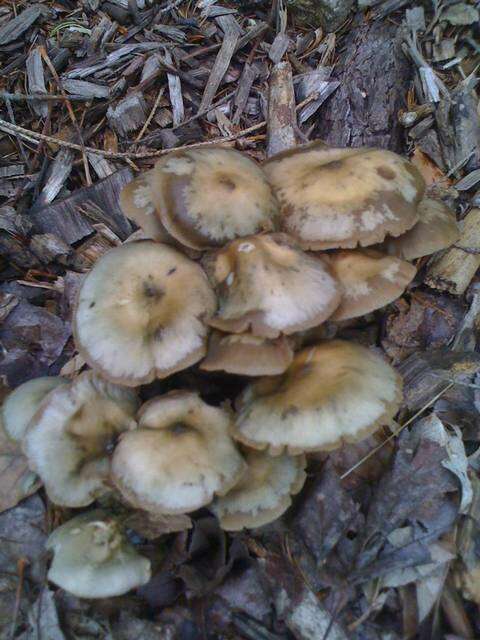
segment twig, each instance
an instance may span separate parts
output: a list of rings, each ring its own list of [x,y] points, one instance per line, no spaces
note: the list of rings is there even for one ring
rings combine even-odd
[[[34,101],[38,101],[42,100],[47,101],[63,101],[67,100],[80,101],[91,101],[94,98],[80,95],[74,94],[66,96],[58,94],[45,94],[33,93],[28,95],[19,93],[12,93],[1,91],[0,94],[0,99],[7,101],[8,100],[13,102]]]
[[[158,108],[159,104],[164,92],[165,88],[166,87],[162,86],[159,91],[157,97],[148,117],[147,118],[141,130],[138,135],[133,142],[137,143],[141,140],[144,134],[151,122]]]
[[[451,383],[449,384],[428,402],[409,419],[389,436],[379,445],[373,449],[343,474],[340,477],[341,481],[348,476],[372,456],[384,447],[383,446],[394,438],[398,436],[400,432],[415,420],[428,408],[432,405],[456,383]]]

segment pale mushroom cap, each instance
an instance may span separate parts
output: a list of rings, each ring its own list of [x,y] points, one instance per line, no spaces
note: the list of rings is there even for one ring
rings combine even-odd
[[[280,204],[282,219],[282,228],[296,238],[304,248],[315,250],[331,248],[352,248],[358,245],[365,246],[383,241],[386,235],[398,236],[412,227],[418,219],[417,206],[424,192],[425,187],[423,179],[417,169],[410,162],[390,151],[366,148],[354,149],[342,149],[328,148],[315,143],[281,153],[267,161],[264,168]]]
[[[305,469],[306,461],[304,456],[292,456],[284,455],[273,457],[264,452],[249,450],[245,456],[248,467],[247,472],[237,485],[224,496],[217,498],[210,507],[212,511],[218,518],[223,529],[232,531],[262,526],[276,519],[286,511],[291,503],[291,495],[298,493],[301,489],[306,479]]]
[[[373,250],[343,250],[329,254],[329,262],[333,273],[343,288],[342,302],[330,319],[335,321],[344,320],[361,316],[383,307],[401,296],[416,274],[416,268],[409,263],[394,257],[385,255]]]
[[[10,393],[4,402],[1,409],[1,416],[4,429],[8,436],[15,441],[21,441],[25,435],[28,425],[44,399],[52,390],[59,386],[68,382],[65,378],[53,376],[49,377],[41,377],[30,380],[22,384]]]
[[[123,211],[126,216],[131,219],[143,230],[145,237],[154,239],[158,241],[168,242],[170,238],[156,214],[155,208],[153,204],[150,183],[152,176],[152,171],[148,171],[134,179],[123,188],[120,194],[120,204]]]
[[[460,230],[456,218],[455,212],[442,202],[425,196],[418,206],[419,220],[414,227],[399,237],[386,239],[384,244],[388,253],[407,260],[412,260],[429,255],[449,247],[457,241],[460,235]]]
[[[242,333],[248,331],[260,337],[275,338],[281,333],[289,334],[321,324],[333,313],[340,301],[340,288],[330,272],[328,265],[319,258],[304,253],[284,234],[274,234],[248,237],[234,241],[214,254],[206,257],[204,264],[210,279],[215,288],[219,303],[218,313],[209,321],[210,325],[225,332]]]
[[[121,432],[136,426],[134,418],[138,405],[136,395],[132,390],[119,387],[100,378],[89,370],[79,375],[70,385],[62,385],[50,393],[30,422],[24,441],[24,449],[30,468],[38,474],[44,483],[49,498],[56,504],[73,507],[86,506],[107,490],[106,482],[110,471],[110,450]]]
[[[213,332],[210,338],[207,355],[200,365],[200,369],[208,371],[215,371],[222,370],[232,374],[253,376],[268,375],[277,375],[284,372],[293,360],[293,351],[287,339],[283,336],[273,340],[254,336],[250,334],[244,334],[224,335],[218,332]]]
[[[190,366],[203,357],[206,351],[207,328],[204,323],[214,313],[216,305],[215,296],[201,267],[171,247],[150,241],[126,243],[110,251],[97,262],[82,284],[74,316],[74,335],[77,348],[88,364],[99,371],[109,380],[130,386],[151,382],[155,377],[162,378]]]
[[[75,517],[53,531],[46,543],[47,549],[54,551],[54,557],[47,577],[53,583],[80,598],[105,598],[124,594],[131,590],[148,582],[151,576],[150,561],[136,552],[135,548],[126,539],[117,521],[106,512],[99,510],[95,510]]]
[[[261,168],[246,156],[232,149],[218,148],[208,148],[173,152],[158,161],[154,169],[155,174],[150,183],[153,203],[164,226],[170,235],[186,246],[196,249],[220,246],[232,239],[274,229],[278,215],[278,206],[271,189]]]
[[[165,514],[186,513],[197,509],[211,502],[215,494],[224,494],[238,481],[245,471],[245,464],[230,435],[231,419],[228,413],[222,409],[210,406],[203,402],[195,392],[175,391],[147,402],[140,411],[139,430],[124,434],[115,450],[112,462],[112,479],[125,498],[135,506],[156,513]]]
[[[293,455],[305,451],[328,450],[339,447],[342,443],[359,441],[393,418],[399,407],[401,399],[401,379],[393,368],[381,357],[365,347],[345,341],[336,340],[307,348],[296,354],[293,363],[284,375],[260,379],[248,387],[239,398],[234,437],[248,446],[260,449],[268,448],[274,456],[286,449]]]

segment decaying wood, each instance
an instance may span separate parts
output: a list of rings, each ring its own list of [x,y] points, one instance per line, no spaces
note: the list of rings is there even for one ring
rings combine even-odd
[[[147,114],[144,100],[142,94],[137,93],[129,95],[118,103],[115,107],[109,107],[107,114],[110,124],[114,130],[118,132],[122,137],[127,137],[129,133],[140,128],[144,122]]]
[[[46,94],[45,78],[40,49],[37,47],[31,51],[26,61],[27,76],[29,92],[40,94]],[[46,102],[38,101],[33,101],[32,106],[36,114],[44,118],[48,115],[48,105]]]
[[[295,104],[295,96],[293,86],[292,71],[290,63],[286,62],[281,62],[273,67],[270,76],[268,110],[267,151],[267,156],[269,157],[275,154],[293,147],[297,144],[297,128]]]
[[[462,222],[462,230],[461,235],[455,246],[449,249],[440,257],[434,260],[430,266],[425,281],[430,287],[448,292],[455,295],[462,295],[468,287],[480,265],[480,209],[474,207]]]

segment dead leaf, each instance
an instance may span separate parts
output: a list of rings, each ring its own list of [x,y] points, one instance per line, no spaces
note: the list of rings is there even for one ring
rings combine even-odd
[[[9,439],[0,425],[0,513],[17,505],[20,501],[36,492],[41,485],[39,478],[33,472],[29,470],[27,459],[22,452],[19,443],[14,442]]]
[[[124,523],[126,527],[132,529],[141,536],[149,540],[153,540],[167,534],[187,530],[192,528],[192,520],[187,514],[169,515],[149,514],[148,512],[140,511],[136,511],[129,516]]]
[[[422,151],[417,147],[416,147],[413,154],[409,160],[415,165],[422,175],[428,187],[429,186],[440,182],[445,187],[452,184],[452,180],[445,176],[439,167]]]

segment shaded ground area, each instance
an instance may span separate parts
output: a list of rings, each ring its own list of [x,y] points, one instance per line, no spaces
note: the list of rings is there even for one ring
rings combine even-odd
[[[480,260],[480,133],[475,72],[480,61],[478,6],[473,2],[418,3],[401,0],[342,2],[181,1],[149,3],[142,0],[61,0],[36,3],[11,0],[0,5],[0,336],[2,393],[37,375],[75,374],[84,364],[75,354],[70,325],[72,305],[81,280],[98,257],[136,231],[119,207],[118,193],[137,171],[151,167],[158,156],[180,146],[223,142],[261,160],[284,146],[320,138],[335,146],[377,146],[408,155],[424,175],[430,193],[455,209],[464,228],[456,248],[418,263],[418,275],[405,296],[386,309],[340,327],[337,334],[384,350],[405,378],[405,399],[398,438],[388,431],[314,460],[306,488],[284,519],[255,532],[226,536],[207,512],[196,514],[191,531],[165,534],[164,523],[132,521],[131,538],[151,558],[155,569],[152,581],[133,595],[100,602],[80,601],[46,584],[45,535],[70,515],[50,504],[28,471],[21,451],[3,438],[0,454],[0,620],[1,638],[232,639],[262,640],[317,639],[475,638],[480,636],[480,524],[478,355],[477,344],[480,291],[476,275]],[[173,376],[160,389],[196,387],[210,403],[234,397],[245,383],[240,378],[201,374],[194,368]],[[146,399],[159,390],[155,384],[141,391]]]

